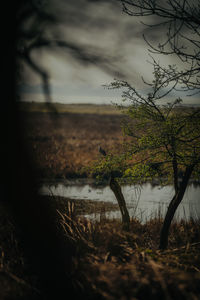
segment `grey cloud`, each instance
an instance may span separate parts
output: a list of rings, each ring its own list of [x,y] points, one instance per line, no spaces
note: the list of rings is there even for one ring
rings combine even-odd
[[[92,63],[107,72],[114,77],[123,79],[127,79],[130,72],[127,64],[125,63],[126,59],[124,49],[130,49],[131,56],[134,56],[135,48],[138,38],[142,39],[141,28],[143,27],[136,18],[131,18],[122,13],[122,8],[118,1],[109,1],[105,3],[104,1],[97,1],[93,2],[84,0],[80,0],[76,2],[69,1],[62,13],[64,17],[67,10],[66,20],[64,18],[63,34],[66,38],[68,44],[72,42],[73,48],[69,47],[71,55],[81,63],[88,64]],[[135,41],[135,45],[130,46],[133,41]]]
[[[68,0],[50,0],[48,4],[48,12],[54,14],[57,20],[52,26],[46,27],[42,37],[42,42],[44,42],[46,37],[50,37],[54,41],[51,46],[52,53],[58,54],[63,57],[63,62],[66,66],[77,70],[77,73],[86,80],[90,81],[91,77],[85,78],[84,72],[87,68],[94,67],[96,71],[96,78],[99,72],[103,72],[113,78],[124,79],[132,82],[135,84],[139,84],[141,72],[147,74],[150,70],[150,66],[147,66],[146,61],[148,57],[147,46],[144,41],[142,36],[143,34],[152,42],[156,44],[160,42],[162,28],[156,27],[150,28],[140,23],[141,19],[129,16],[123,13],[120,1],[115,0],[111,1]],[[35,45],[34,51],[39,54],[35,56],[38,62],[42,62],[46,68],[50,67],[45,54],[41,56],[40,45]],[[159,20],[152,17],[147,17],[144,22],[151,24]],[[78,81],[74,80],[74,86],[78,85]],[[49,44],[45,46],[48,48]]]
[[[138,25],[134,24],[134,19],[130,20],[127,16],[123,14],[119,1],[95,1],[79,0],[77,1],[61,1],[59,2],[51,1],[51,9],[57,18],[58,22],[44,32],[44,34],[52,37],[54,41],[53,46],[61,47],[63,51],[70,55],[76,62],[86,66],[93,65],[107,73],[113,77],[124,79],[127,79],[129,75],[128,67],[125,63],[126,60],[123,54],[124,50],[133,38],[133,27],[138,32]],[[36,51],[43,46],[47,47],[52,46],[48,41],[44,35],[38,42],[34,44],[33,49]],[[127,25],[130,21],[133,26],[131,34],[128,34]],[[134,48],[130,51],[134,54]],[[67,63],[71,63],[69,60]]]

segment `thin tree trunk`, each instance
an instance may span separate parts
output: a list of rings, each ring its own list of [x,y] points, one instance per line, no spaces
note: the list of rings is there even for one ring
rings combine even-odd
[[[123,229],[127,231],[129,231],[130,227],[130,217],[127,209],[125,200],[121,190],[121,188],[117,181],[115,179],[112,173],[111,172],[110,181],[109,179],[109,184],[111,189],[115,195],[116,198],[122,215],[122,219]]]
[[[182,200],[186,189],[194,167],[194,165],[192,165],[187,167],[182,181],[179,187],[169,205],[164,221],[161,231],[160,238],[160,244],[159,248],[162,249],[166,249],[168,245],[168,238],[170,226],[175,213],[178,207]]]
[[[125,200],[120,186],[116,180],[115,179],[113,172],[111,170],[110,175],[109,184],[111,189],[113,192],[117,200],[120,210],[122,217],[122,225],[124,230],[129,231],[130,227],[130,217],[127,209]],[[99,148],[99,152],[104,156],[106,156],[107,155],[105,151],[100,146]]]
[[[175,193],[179,192],[178,191],[178,170],[176,156],[174,153],[173,163],[173,167],[174,179],[174,183]]]

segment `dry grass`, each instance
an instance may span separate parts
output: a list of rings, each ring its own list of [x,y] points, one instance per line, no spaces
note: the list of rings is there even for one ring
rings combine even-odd
[[[122,231],[121,222],[116,220],[110,221],[105,219],[101,222],[94,223],[82,217],[76,215],[76,207],[70,200],[65,206],[59,197],[56,201],[52,199],[52,205],[55,205],[58,231],[62,234],[63,238],[74,245],[73,270],[70,276],[72,283],[85,299],[188,299],[199,299],[200,293],[200,222],[195,221],[176,223],[172,224],[169,242],[169,250],[161,251],[157,249],[161,224],[161,220],[155,219],[143,224],[134,219],[131,222],[130,232]],[[9,217],[1,207],[0,245],[1,249],[0,266],[0,293],[1,299],[39,299],[39,294],[37,281],[24,256],[20,243],[19,234]]]
[[[107,220],[100,222],[93,223],[87,219],[74,217],[73,208],[69,214],[58,212],[60,219],[60,224],[66,238],[74,241],[77,249],[76,257],[74,257],[74,272],[73,277],[74,283],[88,299],[167,299],[198,299],[200,295],[200,291],[199,287],[200,281],[200,222],[191,220],[190,222],[173,223],[171,229],[169,241],[169,249],[165,251],[157,250],[162,220],[154,219],[143,225],[134,218],[131,222],[131,227],[130,232],[123,231],[120,222],[116,220],[111,221]]]
[[[83,168],[88,166],[92,161],[98,159],[99,155],[98,148],[100,145],[107,151],[111,151],[112,147],[118,150],[124,139],[121,130],[121,123],[124,117],[125,116],[114,114],[103,114],[65,113],[57,115],[45,113],[39,113],[22,113],[21,117],[22,125],[22,133],[24,140],[24,144],[27,148],[35,170],[37,174],[40,178],[67,178],[86,176],[82,171]]]
[[[78,221],[74,221],[66,215],[62,215],[61,222],[67,237],[73,238],[77,243],[79,249],[87,249],[85,253],[79,253],[79,260],[75,259],[75,267],[74,279],[78,287],[83,288],[81,293],[100,297],[100,299],[176,299],[198,299],[200,295],[199,285],[200,281],[200,256],[199,252],[200,248],[200,243],[193,243],[194,239],[200,241],[199,223],[193,222],[177,224],[173,223],[170,239],[170,249],[166,251],[161,251],[157,250],[160,226],[160,221],[153,220],[142,226],[137,220],[132,220],[130,232],[126,232],[121,229],[121,224],[117,221],[107,221],[103,223],[92,223],[88,220],[78,219]]]
[[[67,104],[55,103],[51,104],[43,102],[44,103],[35,102],[31,103],[27,102],[21,102],[18,104],[20,112],[21,111],[28,112],[36,112],[49,113],[53,112],[62,113],[71,113],[92,114],[101,114],[99,115],[111,114],[116,115],[121,114],[121,111],[118,109],[113,105],[105,105],[85,104],[86,103],[80,104]]]

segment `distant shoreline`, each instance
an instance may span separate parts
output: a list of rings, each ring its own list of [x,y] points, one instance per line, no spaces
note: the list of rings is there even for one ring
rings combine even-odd
[[[109,181],[104,179],[100,182],[99,182],[94,178],[90,178],[86,177],[87,178],[42,178],[38,179],[38,184],[39,186],[46,185],[52,185],[56,186],[59,184],[61,184],[65,186],[79,186],[81,187],[87,185],[98,188],[103,188],[109,185]],[[127,185],[133,186],[134,185],[140,185],[151,184],[152,187],[157,186],[161,186],[161,182],[159,182],[156,178],[151,180],[147,180],[143,182],[136,182],[136,181],[131,183],[125,180],[119,184],[122,186]],[[199,179],[191,178],[190,182],[189,180],[189,185],[194,185],[198,186],[200,185],[200,181]],[[173,186],[173,182],[169,183],[164,184],[167,186]]]
[[[19,111],[25,112],[29,112],[54,113],[72,113],[93,114],[112,114],[116,115],[122,114],[122,111],[118,109],[115,105],[109,104],[89,104],[85,103],[81,104],[66,104],[60,103],[38,102],[18,102],[17,104],[19,108]]]

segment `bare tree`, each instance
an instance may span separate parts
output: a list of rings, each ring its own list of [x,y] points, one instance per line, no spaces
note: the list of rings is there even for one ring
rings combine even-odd
[[[110,164],[123,172],[124,177],[129,179],[133,182],[149,180],[156,178],[163,184],[173,183],[174,191],[174,195],[170,202],[162,227],[160,237],[160,248],[163,249],[167,248],[169,231],[171,223],[177,209],[183,198],[190,179],[194,174],[198,178],[200,159],[199,153],[200,145],[200,108],[184,108],[181,104],[182,100],[178,98],[166,104],[162,104],[163,97],[160,98],[163,88],[163,83],[167,78],[156,69],[150,92],[146,94],[142,94],[128,83],[124,81],[115,81],[108,88],[123,88],[123,92],[122,96],[125,101],[129,101],[129,105],[125,112],[128,116],[128,119],[124,121],[123,128],[125,135],[129,136],[129,140],[124,144],[123,151],[123,163],[110,155]]]
[[[136,102],[143,107],[144,111],[147,115],[153,110],[162,117],[163,113],[157,105],[159,101],[166,100],[166,97],[173,91],[182,91],[184,96],[188,95],[193,96],[200,93],[200,17],[200,5],[198,1],[178,0],[159,1],[155,0],[121,0],[124,12],[131,16],[145,18],[152,23],[147,25],[150,29],[159,31],[159,41],[157,45],[151,42],[144,34],[144,38],[149,48],[153,63],[155,79],[152,83],[148,83],[143,79],[144,83],[148,85],[150,90],[153,89],[146,97],[142,95],[134,88],[132,88],[127,82],[114,83],[114,87],[124,86],[129,90],[124,93],[124,97]],[[175,195],[170,203],[161,232],[160,247],[162,249],[166,248],[168,243],[168,234],[170,225],[176,210],[183,197],[186,188],[194,168],[199,159],[197,152],[199,146],[198,142],[194,151],[194,140],[198,141],[199,137],[198,132],[194,139],[185,136],[183,141],[176,137],[187,127],[187,123],[193,123],[192,120],[193,113],[190,113],[185,120],[185,124],[179,125],[176,133],[177,124],[174,123],[174,127],[171,133],[167,133],[169,139],[165,147],[172,160],[172,164],[174,181]],[[183,143],[193,157],[191,163],[186,162],[184,174],[180,184],[178,181],[178,175],[179,159],[177,151],[177,144]],[[176,59],[176,64],[169,65],[168,67],[164,66],[154,58],[158,55],[164,56],[166,55],[171,58]],[[175,99],[168,107],[167,119],[164,115],[163,123],[168,119],[178,102]],[[199,118],[199,109],[193,115]],[[154,113],[149,115],[150,119],[154,118]],[[163,41],[163,32],[165,32],[165,37]],[[167,148],[170,144],[170,150]],[[189,142],[189,146],[185,145]]]
[[[147,82],[143,79],[144,83],[148,88],[148,92],[139,92],[137,88],[125,81],[116,80],[107,87],[112,88],[123,88],[122,96],[124,100],[130,100],[130,105],[128,111],[129,119],[134,119],[132,124],[125,125],[124,132],[134,140],[125,147],[126,156],[127,161],[135,156],[136,161],[129,170],[125,165],[124,173],[133,177],[146,176],[152,174],[160,176],[164,168],[171,169],[175,193],[173,198],[170,203],[168,209],[161,231],[160,240],[160,248],[165,249],[168,244],[168,236],[170,225],[177,208],[182,200],[190,178],[199,163],[199,109],[186,111],[181,111],[176,107],[181,104],[182,100],[176,96],[169,101],[170,92],[182,92],[183,96],[200,94],[200,21],[199,17],[200,13],[200,5],[198,1],[176,0],[161,1],[153,0],[148,1],[144,0],[121,0],[124,12],[130,16],[146,19],[149,24],[145,24],[149,32],[149,37],[144,35],[152,60],[154,78],[151,82]],[[167,57],[177,63],[166,66],[161,65],[163,56],[169,56]],[[158,44],[151,42],[151,30],[157,31],[158,37]],[[137,160],[137,153],[143,153],[142,160]],[[178,177],[181,172],[183,173],[181,178]],[[120,161],[121,171],[123,167]],[[156,60],[160,54],[159,61]]]
[[[179,69],[176,65],[171,65],[166,68],[162,66],[154,59],[152,63],[166,74],[168,82],[172,82],[172,88],[186,92],[191,96],[200,92],[200,77],[199,73],[200,69],[200,6],[199,1],[177,0],[160,1],[154,0],[147,1],[135,0],[122,0],[123,11],[130,16],[139,16],[143,19],[147,18],[147,22],[152,23],[147,25],[152,30],[159,30],[159,40],[157,45],[149,41],[148,37],[144,35],[144,39],[149,47],[149,52],[152,54],[166,55],[172,57],[178,58],[180,65]]]

